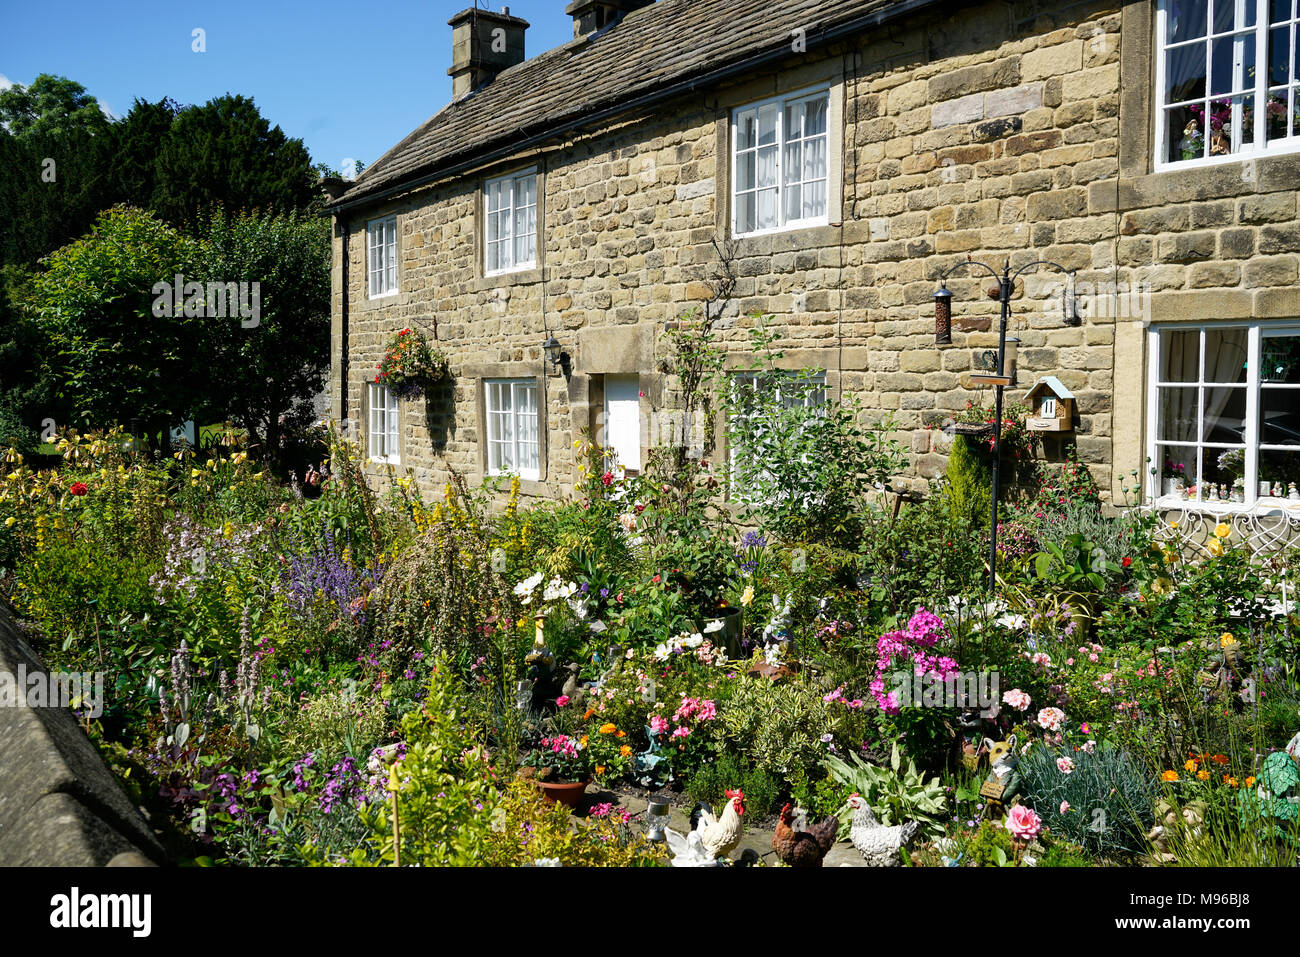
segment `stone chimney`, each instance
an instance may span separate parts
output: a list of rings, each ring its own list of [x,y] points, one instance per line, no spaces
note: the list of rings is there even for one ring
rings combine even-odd
[[[653,4],[656,0],[570,0],[564,11],[573,17],[574,39],[593,33],[619,21],[628,13]]]
[[[499,13],[471,8],[461,11],[448,21],[453,30],[453,61],[448,73],[453,79],[453,100],[489,83],[501,70],[525,61],[525,32],[529,25],[528,21],[509,15],[509,7],[503,7]]]

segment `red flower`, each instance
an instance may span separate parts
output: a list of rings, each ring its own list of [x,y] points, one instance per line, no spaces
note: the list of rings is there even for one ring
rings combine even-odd
[[[81,496],[87,494],[88,488],[83,482],[76,482],[69,489],[70,493],[75,496]]]
[[[608,486],[612,485],[613,480],[613,476],[611,472],[607,472],[602,475],[601,480],[604,486]]]
[[[1132,557],[1125,556],[1122,560],[1122,567],[1127,568],[1132,565]]]
[[[652,579],[652,583],[659,583],[661,579],[660,575],[656,574]]]

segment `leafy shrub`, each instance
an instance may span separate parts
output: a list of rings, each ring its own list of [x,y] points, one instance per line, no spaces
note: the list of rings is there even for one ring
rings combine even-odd
[[[971,526],[977,528],[987,525],[991,495],[991,474],[984,460],[975,450],[964,435],[954,435],[949,454],[946,475],[947,481],[946,494],[951,503],[954,513]]]
[[[935,835],[942,833],[943,826],[939,818],[947,812],[948,804],[945,789],[937,778],[926,780],[910,757],[904,769],[899,748],[894,744],[889,769],[873,765],[850,753],[848,763],[834,756],[825,759],[824,764],[831,776],[865,799],[882,825],[889,826],[917,820],[926,832]],[[841,833],[846,832],[854,811],[846,804],[841,810]]]
[[[694,799],[705,802],[718,809],[725,802],[725,790],[738,789],[744,791],[746,804],[754,809],[759,816],[775,809],[781,797],[781,784],[775,777],[732,754],[724,753],[714,761],[704,765],[687,783],[686,792]]]
[[[326,691],[313,696],[305,701],[286,729],[284,747],[287,753],[304,754],[313,751],[321,762],[331,762],[344,755],[365,756],[381,741],[387,726],[387,718],[383,702],[378,696],[360,696],[346,689]]]
[[[840,709],[831,709],[816,690],[797,682],[771,682],[765,679],[745,679],[739,681],[721,715],[727,739],[761,769],[782,778],[802,769],[814,767],[826,753],[826,745],[821,739],[823,734],[833,732]]]
[[[1117,748],[1100,748],[1092,753],[1054,748],[1044,745],[1034,747],[1019,765],[1025,799],[1039,814],[1051,829],[1093,852],[1139,852],[1146,847],[1145,836],[1151,827],[1156,786],[1152,775],[1125,751]],[[1073,771],[1063,774],[1056,762],[1063,757],[1073,761]],[[1068,802],[1066,813],[1060,814],[1061,802]]]

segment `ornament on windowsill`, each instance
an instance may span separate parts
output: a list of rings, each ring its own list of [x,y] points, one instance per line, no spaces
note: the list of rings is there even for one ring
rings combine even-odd
[[[1290,482],[1288,486],[1287,499],[1290,501],[1300,501],[1300,490],[1298,490],[1295,482]]]

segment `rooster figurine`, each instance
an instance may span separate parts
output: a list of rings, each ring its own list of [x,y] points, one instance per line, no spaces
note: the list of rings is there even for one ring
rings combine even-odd
[[[885,867],[900,866],[900,852],[912,841],[921,826],[915,820],[893,826],[883,826],[878,822],[865,799],[857,794],[850,796],[849,803],[854,810],[850,834],[850,839],[869,866]]]
[[[791,804],[787,803],[783,807],[771,845],[781,861],[790,867],[821,867],[824,858],[836,842],[839,824],[838,818],[833,815],[806,830],[798,830],[793,826],[794,822]]]
[[[726,790],[727,803],[720,817],[715,819],[710,811],[702,810],[699,821],[700,840],[705,851],[715,858],[726,858],[739,844],[744,832],[742,817],[744,810],[744,793],[740,790]]]

